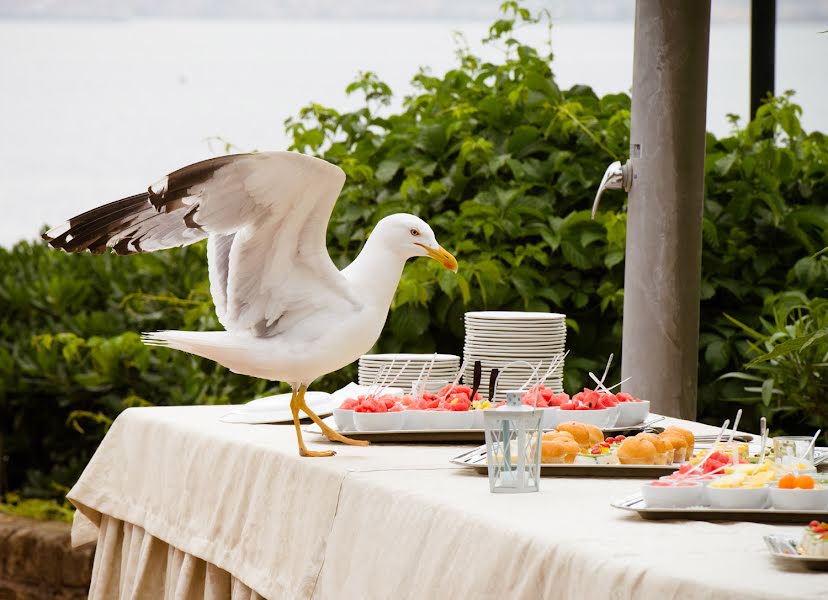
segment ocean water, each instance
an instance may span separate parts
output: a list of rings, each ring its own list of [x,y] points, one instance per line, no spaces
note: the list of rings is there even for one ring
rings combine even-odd
[[[209,140],[217,135],[242,150],[286,148],[283,121],[311,101],[342,108],[356,107],[359,99],[346,97],[344,89],[360,70],[372,70],[389,83],[399,99],[411,89],[409,81],[421,65],[438,74],[455,65],[454,31],[461,31],[476,50],[487,26],[483,23],[370,21],[365,22],[158,20],[44,22],[0,20],[0,187],[0,246],[35,236],[44,223],[54,224],[85,209],[141,191],[171,169],[223,152],[220,143]],[[631,23],[562,23],[553,29],[554,70],[561,87],[585,82],[601,93],[629,91],[632,74],[633,30]],[[777,33],[777,90],[796,89],[806,128],[828,131],[828,78],[824,77],[828,38],[818,25],[781,24]],[[712,29],[707,117],[708,129],[720,135],[729,131],[726,113],[747,114],[749,82],[749,31],[746,25],[714,25]],[[535,44],[543,44],[547,34],[540,30],[526,34]]]

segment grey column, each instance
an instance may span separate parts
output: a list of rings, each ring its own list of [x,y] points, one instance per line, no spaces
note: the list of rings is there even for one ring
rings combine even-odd
[[[622,361],[622,377],[634,377],[624,388],[649,401],[653,412],[690,419],[696,417],[701,237],[710,14],[710,0],[637,0],[636,7],[630,157],[635,177],[629,194],[626,250]]]

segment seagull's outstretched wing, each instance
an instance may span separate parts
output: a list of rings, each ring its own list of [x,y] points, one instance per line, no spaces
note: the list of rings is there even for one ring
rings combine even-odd
[[[102,252],[109,248],[122,255],[182,246],[207,238],[211,291],[220,320],[229,331],[250,331],[259,336],[274,335],[321,307],[332,308],[359,305],[343,277],[330,259],[326,246],[327,223],[346,176],[341,169],[325,161],[290,151],[223,156],[199,162],[174,172],[148,188],[147,192],[107,204],[82,214],[47,232],[43,237],[54,247],[70,252],[84,251]]]

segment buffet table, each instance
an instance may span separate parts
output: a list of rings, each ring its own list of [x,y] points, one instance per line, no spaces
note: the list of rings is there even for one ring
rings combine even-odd
[[[74,545],[98,541],[90,598],[490,598],[797,598],[828,598],[828,574],[784,570],[773,562],[761,538],[769,532],[798,536],[803,527],[747,523],[649,522],[609,506],[610,501],[638,491],[640,479],[542,478],[540,494],[491,495],[486,477],[447,462],[469,446],[437,445],[377,445],[351,448],[305,434],[309,447],[336,447],[336,458],[299,458],[292,425],[244,425],[220,423],[227,406],[130,408],[117,419],[68,498],[78,509],[73,528]],[[680,422],[697,433],[716,433],[710,426]]]

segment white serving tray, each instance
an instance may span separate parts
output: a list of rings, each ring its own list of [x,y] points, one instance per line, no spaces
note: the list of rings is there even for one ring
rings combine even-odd
[[[705,507],[673,508],[662,508],[648,507],[641,494],[637,494],[610,504],[615,508],[635,512],[644,519],[653,520],[675,519],[686,520],[720,521],[783,522],[805,524],[812,520],[828,521],[828,511],[806,511],[784,510],[771,508],[757,509],[728,509]]]
[[[647,478],[659,477],[663,475],[669,475],[678,468],[678,464],[662,465],[632,465],[610,464],[547,464],[541,463],[541,474],[553,476],[567,476]],[[481,446],[459,455],[450,460],[452,464],[475,469],[481,472],[486,472],[488,468],[486,457],[486,446]]]
[[[353,439],[376,442],[401,443],[419,442],[424,443],[449,442],[474,443],[481,443],[485,441],[485,433],[483,429],[425,429],[417,430],[411,429],[372,431],[368,432],[352,430],[339,431],[333,418],[329,417],[323,421],[328,425],[342,434]],[[646,421],[636,426],[621,428],[610,428],[601,430],[606,434],[615,434],[625,431],[647,428],[665,418],[661,416],[652,415]],[[321,430],[314,422],[303,427],[303,431],[311,434],[323,435]],[[671,468],[667,473],[672,472],[676,468]],[[651,468],[648,464],[644,467]]]
[[[828,557],[807,556],[799,554],[797,547],[798,541],[794,540],[778,535],[768,535],[763,538],[772,556],[781,564],[796,567],[803,567],[814,570],[824,571],[828,570]]]

